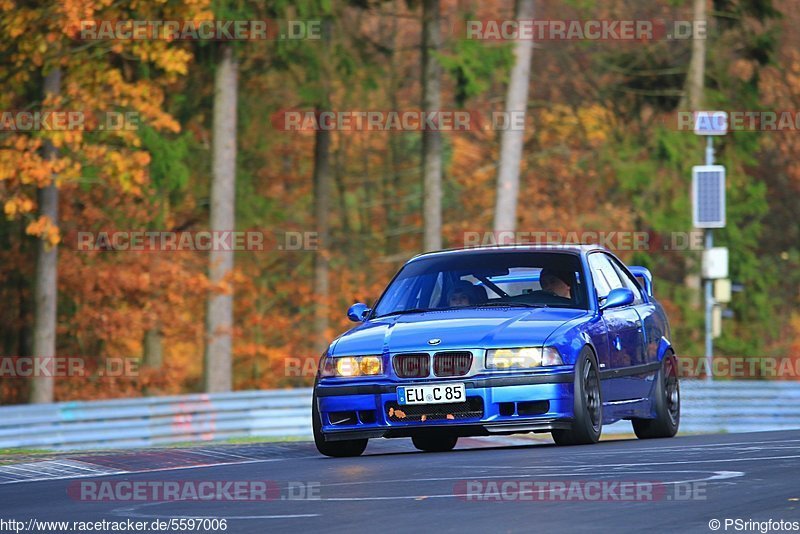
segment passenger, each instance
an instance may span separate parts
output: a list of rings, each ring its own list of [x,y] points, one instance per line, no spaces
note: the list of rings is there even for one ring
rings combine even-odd
[[[469,306],[477,304],[477,300],[475,290],[473,285],[466,281],[461,281],[456,283],[449,293],[448,298],[448,306],[453,307],[458,307]]]

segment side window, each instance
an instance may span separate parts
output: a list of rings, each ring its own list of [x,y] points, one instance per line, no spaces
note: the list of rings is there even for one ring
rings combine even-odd
[[[398,281],[392,288],[382,299],[380,303],[381,309],[405,309],[410,307],[410,301],[414,298],[412,294],[414,290],[415,281],[414,278],[406,278]]]
[[[623,284],[614,267],[609,260],[608,257],[601,253],[590,254],[588,259],[596,289],[598,294],[598,298],[602,299],[606,297],[611,290],[623,287]]]
[[[635,279],[630,275],[627,272],[618,262],[612,259],[612,262],[619,277],[625,286],[633,292],[635,298],[633,304],[636,305],[643,303],[643,299],[641,289]]]
[[[408,282],[413,285],[407,289],[399,290],[400,295],[407,295],[406,301],[402,309],[410,309],[435,307],[434,300],[435,296],[441,297],[441,288],[443,276],[441,272],[437,273],[431,273],[416,277],[409,278]]]
[[[410,294],[410,297],[407,301],[404,309],[411,309],[420,307],[420,302],[422,298],[423,290],[422,283],[424,279],[421,277],[415,281]]]

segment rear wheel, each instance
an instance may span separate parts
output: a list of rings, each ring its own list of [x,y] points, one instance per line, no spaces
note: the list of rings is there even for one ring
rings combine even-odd
[[[332,442],[326,441],[321,429],[322,425],[321,415],[319,411],[316,395],[314,395],[312,401],[312,426],[315,444],[319,452],[324,455],[332,457],[349,457],[360,456],[364,451],[368,443],[368,439],[345,440]]]
[[[419,450],[427,452],[446,452],[452,450],[456,445],[458,440],[458,436],[442,435],[426,435],[422,436],[416,436],[412,437],[412,443]]]
[[[582,351],[575,366],[574,393],[574,420],[570,429],[552,431],[553,440],[559,445],[574,445],[595,443],[599,440],[602,430],[602,404],[598,366],[593,352],[589,347],[585,347]]]
[[[635,435],[641,439],[668,438],[676,435],[680,421],[680,391],[677,373],[677,363],[675,355],[669,352],[663,359],[657,376],[653,400],[656,414],[656,419],[633,419],[632,423]]]

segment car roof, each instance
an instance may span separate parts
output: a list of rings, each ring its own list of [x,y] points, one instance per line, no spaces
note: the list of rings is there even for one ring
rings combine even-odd
[[[492,245],[475,247],[457,248],[434,251],[419,254],[411,258],[409,261],[436,256],[455,255],[478,253],[505,252],[554,252],[578,254],[585,254],[592,251],[607,251],[607,249],[597,244],[545,244],[524,244]]]

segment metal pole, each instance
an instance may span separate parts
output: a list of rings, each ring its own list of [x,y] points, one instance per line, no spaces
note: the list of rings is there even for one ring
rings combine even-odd
[[[713,299],[713,293],[712,280],[707,279],[704,281],[705,297],[705,348],[706,370],[706,379],[710,381],[713,380],[713,334],[712,329],[714,300]],[[711,229],[706,229],[704,233],[705,237],[705,247],[707,250],[713,248],[713,237]]]
[[[705,299],[705,349],[706,371],[706,379],[709,381],[713,380],[713,336],[712,327],[714,302],[712,280],[707,279],[704,281]],[[714,158],[713,137],[708,135],[705,153],[705,165],[714,165]],[[711,229],[705,229],[704,233],[705,243],[705,249],[710,250],[713,246],[713,234]]]

